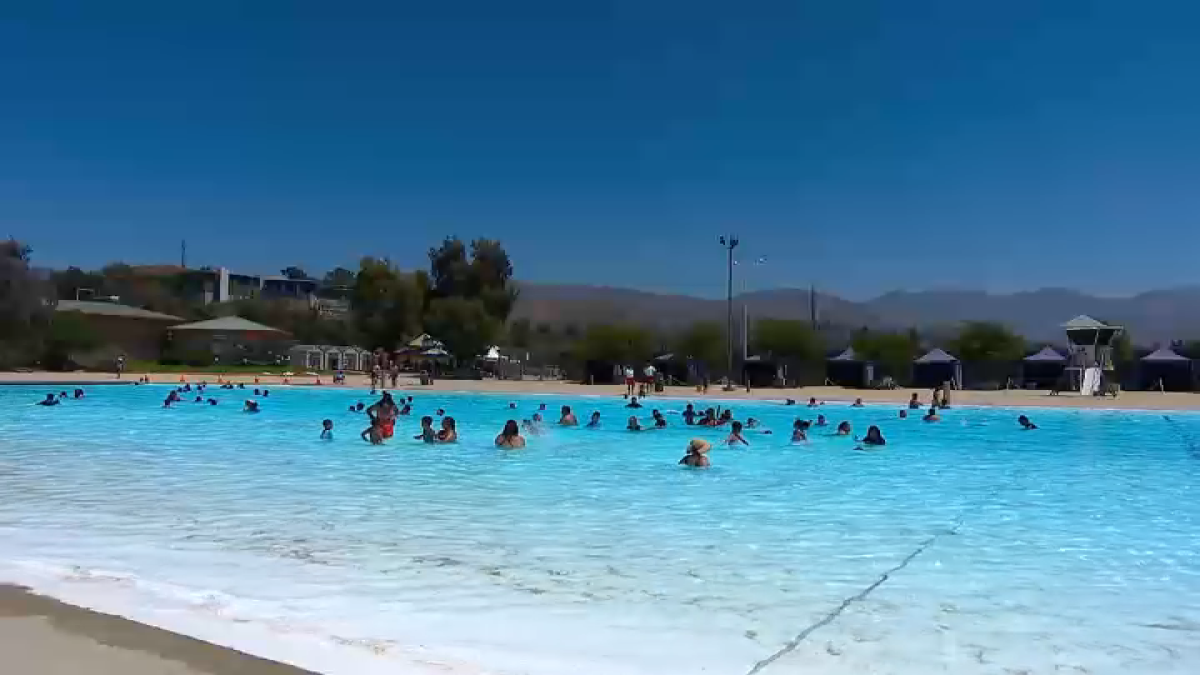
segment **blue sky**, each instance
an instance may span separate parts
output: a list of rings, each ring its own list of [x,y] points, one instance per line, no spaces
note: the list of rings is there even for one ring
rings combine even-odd
[[[43,4],[4,10],[0,26],[0,231],[31,242],[39,263],[96,267],[110,261],[176,261],[181,237],[189,240],[190,262],[265,273],[293,263],[315,272],[371,254],[422,267],[427,247],[447,234],[501,238],[523,279],[615,285],[716,296],[724,293],[720,233],[738,232],[746,257],[769,256],[745,276],[748,288],[817,285],[856,299],[896,288],[966,287],[1003,291],[1061,285],[1113,295],[1197,282],[1194,254],[1200,244],[1200,40],[1194,39],[1200,6],[1182,2],[779,2],[633,1],[581,3],[464,0],[459,2],[320,3],[266,2]]]

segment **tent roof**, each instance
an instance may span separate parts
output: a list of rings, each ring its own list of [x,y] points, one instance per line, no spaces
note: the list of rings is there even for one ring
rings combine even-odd
[[[229,316],[203,321],[175,326],[171,330],[205,331],[256,332],[286,333],[285,331],[254,322],[237,316]]]
[[[859,358],[853,347],[849,345],[843,352],[836,356],[827,359],[828,361],[851,362],[861,362],[866,360]]]
[[[924,355],[913,361],[918,364],[935,363],[953,363],[958,362],[957,358],[945,351],[939,348],[934,348]]]
[[[1166,347],[1162,347],[1143,357],[1139,360],[1146,362],[1190,362],[1191,359],[1181,355]]]
[[[1077,329],[1093,329],[1116,328],[1118,326],[1112,326],[1099,321],[1089,316],[1082,314],[1061,325],[1061,327],[1068,330]]]
[[[1054,362],[1065,363],[1067,359],[1051,347],[1046,346],[1036,353],[1022,359],[1027,362]]]
[[[113,316],[126,318],[177,322],[184,320],[180,317],[126,305],[106,302],[94,301],[59,300],[55,308],[58,312],[78,312],[89,315]]]

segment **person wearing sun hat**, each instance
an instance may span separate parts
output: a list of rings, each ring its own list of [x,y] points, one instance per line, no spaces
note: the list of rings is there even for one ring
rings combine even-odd
[[[677,464],[693,468],[706,468],[710,466],[710,461],[707,456],[708,453],[711,449],[711,444],[703,439],[693,439],[688,443],[686,454]]]

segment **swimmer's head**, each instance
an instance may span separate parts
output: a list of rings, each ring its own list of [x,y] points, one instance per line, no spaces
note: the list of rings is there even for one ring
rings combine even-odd
[[[329,419],[325,419],[322,423],[323,429],[328,431],[333,429],[333,421]]]

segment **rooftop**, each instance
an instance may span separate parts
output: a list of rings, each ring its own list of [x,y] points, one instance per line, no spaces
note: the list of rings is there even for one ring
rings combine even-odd
[[[56,307],[56,311],[65,312],[79,312],[84,314],[122,317],[126,318],[175,322],[183,321],[182,317],[157,312],[127,305],[96,301],[59,300]]]

